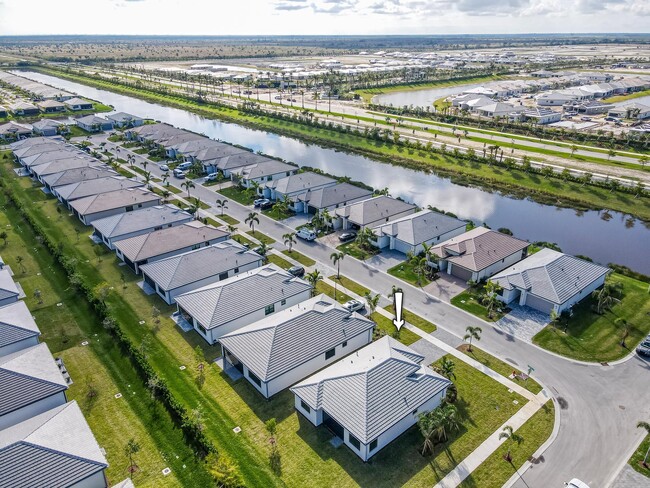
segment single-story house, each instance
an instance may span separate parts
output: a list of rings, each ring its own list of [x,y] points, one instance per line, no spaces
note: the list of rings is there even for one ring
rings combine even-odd
[[[49,410],[4,430],[0,431],[0,464],[3,468],[0,472],[0,487],[58,487],[81,488],[108,488],[108,482],[103,471],[109,466],[80,409],[76,402],[72,401]]]
[[[117,172],[105,165],[99,165],[97,166],[85,167],[70,169],[46,175],[42,179],[43,184],[50,190],[54,189],[58,187],[89,180],[111,176],[119,176]]]
[[[269,398],[335,361],[352,353],[371,342],[375,323],[355,312],[351,312],[324,294],[315,297],[225,335],[219,339],[223,351],[224,371],[233,368],[241,373],[265,398]]]
[[[27,137],[31,135],[33,130],[31,125],[22,123],[18,123],[12,120],[4,124],[0,125],[0,140],[16,140],[22,137]]]
[[[381,249],[387,248],[405,253],[418,254],[423,251],[423,244],[433,245],[464,233],[466,228],[466,222],[447,215],[429,210],[422,210],[417,212],[381,225],[373,229],[376,236],[375,245]]]
[[[105,115],[106,119],[112,122],[114,127],[118,128],[135,127],[141,126],[144,122],[144,119],[128,113],[124,112],[116,112],[118,113]]]
[[[174,304],[176,296],[193,290],[220,282],[244,272],[259,268],[263,263],[263,257],[232,240],[227,240],[181,254],[144,264],[140,267],[145,283],[154,289],[159,296],[168,304]]]
[[[593,100],[586,100],[588,101],[576,102],[569,104],[565,105],[565,111],[567,108],[570,110],[576,111],[581,114],[592,115],[606,113],[614,107],[614,105],[604,103],[599,101]]]
[[[178,128],[178,132],[172,133],[163,140],[157,142],[164,147],[169,158],[183,157],[187,161],[202,161],[197,159],[193,156],[200,152],[208,149],[215,150],[221,154],[221,148],[228,152],[233,146],[213,140],[201,135]],[[237,148],[238,153],[244,150],[240,148]]]
[[[431,263],[440,270],[464,280],[477,282],[483,280],[525,258],[529,243],[502,233],[482,227],[478,227],[460,235],[447,240],[431,248],[430,253],[439,256],[438,263]]]
[[[85,154],[76,155],[72,154],[67,158],[62,155],[58,156],[52,156],[52,160],[46,163],[33,166],[29,168],[32,174],[42,183],[44,182],[44,178],[49,175],[58,173],[72,169],[78,169],[96,167],[101,167],[106,166],[97,159]]]
[[[540,107],[536,107],[538,108],[529,109],[523,112],[522,116],[525,121],[529,120],[539,125],[548,124],[561,121],[562,115],[560,112],[555,111],[551,109]]]
[[[71,201],[93,195],[122,189],[143,187],[144,183],[135,179],[125,177],[121,175],[116,176],[110,176],[88,180],[57,187],[52,193],[62,202],[69,205]]]
[[[41,136],[54,136],[58,134],[60,130],[65,128],[66,126],[60,122],[50,119],[43,119],[32,124],[34,134]]]
[[[27,166],[25,159],[48,152],[65,150],[72,151],[80,151],[76,148],[63,143],[55,137],[54,138],[42,137],[33,137],[35,138],[21,140],[11,143],[10,146],[14,154],[15,160],[24,166]]]
[[[556,92],[547,92],[536,96],[535,99],[538,106],[562,106],[568,102],[572,102],[578,99],[575,95]]]
[[[140,274],[140,266],[149,263],[224,241],[229,238],[229,233],[196,220],[182,224],[165,228],[148,233],[121,240],[115,243],[116,255],[131,268],[136,274]]]
[[[324,424],[341,439],[358,456],[365,462],[415,424],[420,414],[432,411],[440,405],[451,382],[421,363],[425,357],[387,335],[364,347],[295,385],[291,389],[295,396],[295,409],[316,426]]]
[[[165,204],[152,206],[93,220],[94,235],[100,238],[109,249],[114,249],[116,242],[160,230],[164,228],[169,228],[193,221],[194,217],[189,213],[172,204]]]
[[[67,109],[64,103],[54,100],[44,100],[36,103],[44,113],[54,113],[64,111]]]
[[[609,109],[608,115],[612,117],[617,117],[621,118],[642,120],[645,119],[650,118],[650,106],[648,106],[638,102],[632,102]]]
[[[89,132],[96,132],[112,130],[113,128],[113,124],[111,121],[93,114],[75,119],[75,122],[78,127]]]
[[[152,192],[139,188],[135,188],[110,192],[83,198],[76,200],[71,203],[72,210],[85,225],[88,225],[95,220],[119,214],[153,206],[160,205],[161,200],[159,196]]]
[[[0,307],[11,304],[19,300],[21,292],[14,281],[8,268],[2,266],[0,269]]]
[[[40,331],[25,303],[21,299],[19,301],[0,307],[0,357],[30,347],[38,345],[39,341]]]
[[[73,97],[75,98],[68,99],[64,101],[65,105],[67,106],[69,110],[77,111],[86,110],[92,110],[93,106],[92,102],[77,97]]]
[[[35,115],[39,114],[40,110],[37,106],[31,103],[23,101],[18,101],[18,102],[11,104],[10,107],[11,110],[14,115],[23,116],[28,116]]]
[[[336,217],[333,221],[334,228],[344,228],[342,229],[373,227],[407,215],[412,214],[417,211],[416,205],[410,204],[403,201],[386,196],[377,196],[336,209],[335,212]]]
[[[293,306],[310,298],[312,287],[305,281],[272,264],[234,276],[225,280],[175,297],[179,315],[193,326],[196,331],[210,344],[215,344],[220,337],[272,314]]]
[[[231,178],[234,171],[244,167],[256,164],[262,164],[270,161],[272,159],[250,151],[242,151],[236,152],[233,145],[228,148],[219,150],[212,149],[201,151],[197,154],[201,161],[206,172],[210,173],[220,171],[227,178]]]
[[[27,148],[23,151],[23,155],[19,156],[19,162],[31,171],[33,167],[53,162],[57,160],[66,159],[74,157],[87,158],[91,157],[85,152],[78,149],[73,146],[59,146],[54,144],[50,145],[39,145],[32,148]]]
[[[346,182],[335,185],[308,191],[296,196],[294,206],[297,212],[313,214],[321,213],[325,210],[332,211],[340,207],[348,205],[368,199],[372,197],[372,191]]]
[[[3,396],[3,400],[0,405],[0,431],[60,405],[65,404],[67,400],[65,395],[68,385],[48,348],[45,342],[37,345],[11,353],[0,358],[0,390]]]
[[[306,171],[308,172],[298,173],[279,179],[266,182],[260,189],[263,196],[272,200],[280,200],[287,199],[292,200],[292,198],[304,193],[337,184],[337,180],[317,173]]]
[[[267,158],[265,162],[258,163],[233,169],[230,173],[232,181],[238,181],[244,188],[249,188],[253,182],[260,184],[267,181],[270,181],[296,174],[298,167],[294,165],[289,164],[276,160]]]
[[[543,249],[493,276],[490,280],[499,284],[502,288],[499,294],[499,299],[506,303],[510,303],[518,299],[518,303],[546,313],[553,311],[559,314],[567,310],[604,284],[605,279],[610,270],[609,268],[546,248]]]

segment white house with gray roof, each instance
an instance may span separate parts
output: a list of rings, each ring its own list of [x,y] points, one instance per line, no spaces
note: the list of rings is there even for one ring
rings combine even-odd
[[[92,102],[77,97],[73,97],[68,99],[64,101],[65,105],[71,110],[75,111],[86,110],[92,110],[93,106]]]
[[[297,212],[316,214],[325,211],[332,212],[337,208],[368,199],[372,197],[372,191],[349,183],[343,182],[335,185],[308,191],[295,197],[295,201],[294,206]]]
[[[91,167],[106,166],[98,160],[86,154],[82,154],[76,155],[72,154],[67,157],[63,156],[49,162],[30,167],[31,173],[42,183],[44,183],[44,178],[49,175],[72,169],[89,168]]]
[[[0,390],[2,394],[2,400],[0,404],[0,431],[67,402],[65,392],[68,386],[46,344],[42,343],[34,346],[0,357]]]
[[[56,407],[22,422],[0,431],[0,486],[15,488],[59,487],[74,488],[105,488],[109,485],[103,471],[109,466],[76,401],[73,401]]]
[[[60,130],[66,130],[67,126],[55,120],[51,119],[43,119],[33,123],[32,126],[34,134],[37,134],[43,136],[54,136],[58,134]]]
[[[466,228],[466,222],[447,215],[429,210],[422,210],[413,214],[389,222],[374,228],[374,233],[377,237],[374,242],[377,248],[395,250],[404,253],[418,254],[423,251],[423,245],[433,245],[464,233]]]
[[[261,185],[265,182],[275,180],[296,174],[298,167],[284,162],[268,158],[264,161],[228,170],[230,176],[233,181],[238,181],[241,186],[248,188],[255,182]]]
[[[379,196],[371,198],[336,209],[335,214],[337,218],[333,219],[333,225],[335,229],[338,228],[348,229],[353,228],[363,228],[368,227],[372,228],[395,219],[412,214],[417,211],[417,206],[388,196]]]
[[[312,287],[305,281],[292,275],[274,264],[270,264],[235,276],[223,281],[175,297],[179,313],[183,319],[190,323],[199,334],[210,344],[215,344],[221,336],[306,300],[310,299]]]
[[[144,119],[125,112],[117,112],[117,113],[105,115],[106,119],[112,122],[115,128],[135,127],[140,126],[144,123]]]
[[[113,122],[111,121],[93,114],[89,115],[75,119],[75,124],[82,129],[88,132],[96,132],[109,130],[113,130]]]
[[[330,186],[337,185],[337,180],[317,173],[306,171],[308,172],[299,173],[265,183],[260,189],[263,196],[272,200],[285,200],[283,199],[296,200],[293,198],[301,194]]]
[[[31,313],[24,302],[20,300],[0,308],[0,357],[30,347],[38,345],[39,341],[40,331]]]
[[[13,280],[10,270],[4,266],[0,268],[0,307],[13,303],[19,300],[21,293],[21,291]]]
[[[385,336],[377,341],[362,348],[290,388],[295,396],[295,409],[316,426],[324,424],[340,438],[358,456],[365,462],[415,424],[420,414],[431,411],[440,405],[451,382],[422,364],[424,357],[389,336]]]
[[[477,282],[485,279],[525,258],[529,243],[502,233],[482,227],[478,227],[431,247],[430,253],[439,256],[437,263],[431,263],[440,270],[463,280]]]
[[[264,397],[269,398],[324,367],[370,343],[373,335],[374,322],[355,312],[349,311],[333,299],[322,294],[223,336],[219,340],[222,347],[225,371],[232,368],[238,370]]]
[[[74,200],[70,205],[72,210],[85,225],[90,225],[93,221],[111,216],[130,212],[140,209],[160,205],[160,197],[153,192],[140,188],[120,190],[100,194]]]
[[[140,266],[149,263],[224,241],[230,237],[229,233],[198,221],[194,220],[183,224],[165,228],[144,234],[117,241],[114,246],[118,257],[130,267],[136,274],[140,274]]]
[[[93,221],[94,234],[100,238],[110,250],[115,249],[115,243],[121,240],[160,230],[164,228],[169,228],[192,221],[194,217],[189,213],[172,204],[165,204],[144,208],[130,212],[122,213]]]
[[[569,309],[604,284],[605,279],[610,270],[609,268],[550,249],[544,248],[534,254],[493,276],[491,280],[499,284],[503,288],[498,296],[501,301],[508,303],[518,300],[519,305],[530,307],[545,313],[549,313],[554,310],[558,314]]]
[[[69,202],[81,198],[102,193],[124,189],[143,187],[144,183],[139,181],[134,178],[127,178],[121,175],[109,176],[81,181],[58,187],[52,191],[53,195],[60,201],[67,204],[69,207]]]
[[[102,178],[110,176],[119,176],[117,172],[105,165],[99,165],[101,166],[84,167],[71,169],[47,175],[42,178],[43,183],[47,189],[51,190],[61,186],[64,186],[82,181],[86,181],[98,178]]]
[[[253,251],[249,251],[245,247],[233,240],[228,240],[171,257],[144,264],[140,267],[145,283],[153,288],[159,296],[169,304],[174,304],[176,296],[206,286],[222,281],[239,274],[263,266],[263,257]]]

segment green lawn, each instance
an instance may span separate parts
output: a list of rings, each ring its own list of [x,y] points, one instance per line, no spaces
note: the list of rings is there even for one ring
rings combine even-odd
[[[302,254],[297,251],[293,250],[291,252],[288,250],[283,250],[282,253],[303,265],[303,266],[308,267],[315,265],[315,261],[312,259]]]
[[[344,244],[339,245],[336,249],[347,254],[352,256],[362,261],[368,258],[380,253],[379,249],[372,246],[372,250],[368,250],[359,246],[356,242],[352,241]]]
[[[479,302],[480,298],[483,292],[483,285],[480,284],[476,286],[469,288],[465,291],[457,295],[450,300],[451,304],[489,322],[493,322],[498,320],[503,317],[504,313],[494,310],[491,319],[488,315],[486,307]]]
[[[514,367],[487,353],[474,345],[472,347],[472,353],[468,352],[468,344],[464,344],[457,348],[460,351],[464,353],[503,376],[508,378],[514,370],[518,374],[523,373],[520,369]],[[515,379],[513,380],[526,389],[534,394],[538,393],[543,389],[533,378],[528,378],[527,380]],[[523,372],[527,373],[527,370]]]
[[[392,320],[374,311],[369,317],[377,324],[377,329],[381,331],[384,334],[394,337],[396,332],[396,328],[393,323]],[[397,339],[405,345],[409,345],[421,339],[418,335],[407,329],[402,327],[399,332]]]
[[[458,486],[461,488],[500,488],[515,473],[515,469],[523,465],[552,434],[554,422],[554,404],[549,400],[545,405],[528,420],[517,432],[523,439],[522,444],[505,443],[494,452],[467,478]],[[511,448],[512,464],[508,463],[504,458],[509,447]],[[522,479],[526,479],[525,473]]]
[[[341,285],[352,292],[362,297],[371,292],[370,290],[356,282],[342,275],[338,277],[335,275],[329,276],[329,279],[337,281]]]
[[[426,276],[421,276],[420,278],[414,269],[415,267],[414,263],[409,262],[405,261],[391,268],[387,272],[389,274],[409,283],[416,286],[425,286],[432,281]]]
[[[230,186],[232,187],[222,188],[217,192],[229,199],[239,203],[243,205],[252,205],[256,197],[251,193],[247,192],[238,186]]]
[[[534,343],[550,351],[572,358],[585,361],[604,362],[617,360],[629,354],[650,331],[650,301],[648,293],[648,283],[643,282],[614,273],[610,279],[623,283],[623,298],[601,316],[592,310],[593,299],[589,297],[573,308],[574,316],[565,323],[569,326],[564,333],[564,323],[557,327],[549,325],[533,338]],[[618,318],[622,318],[632,325],[629,336],[626,340],[627,349],[620,346],[622,331],[614,322]]]
[[[434,324],[418,315],[404,308],[403,311],[403,318],[409,323],[419,328],[428,333],[431,333],[435,331],[437,327]],[[394,315],[394,305],[390,305],[386,307],[385,306],[385,310]]]
[[[272,244],[276,242],[273,238],[264,234],[259,231],[248,231],[246,233],[259,241],[268,245]]]
[[[263,210],[261,213],[266,216],[278,221],[286,219],[290,217],[295,216],[295,212],[290,211],[284,212],[280,212],[274,206],[269,210]]]
[[[319,294],[323,293],[341,303],[344,303],[353,299],[351,297],[339,289],[336,289],[336,297],[335,294],[335,288],[324,282],[321,280],[316,283],[315,289],[315,293]]]
[[[620,95],[607,98],[602,100],[605,103],[614,103],[628,100],[636,98],[644,97],[650,95],[650,90],[645,90],[625,95]]]
[[[224,213],[225,214],[218,213],[220,214],[215,214],[219,219],[231,225],[236,225],[240,223],[239,220],[238,220],[233,217],[229,215]]]
[[[268,252],[267,257],[268,262],[275,264],[281,268],[283,269],[287,269],[292,268],[293,264],[274,253],[269,253]]]
[[[644,458],[646,454],[650,448],[650,435],[647,435],[636,451],[634,453],[628,462],[630,466],[640,473],[650,478],[650,468],[644,467],[642,463]],[[650,455],[648,458],[648,463],[650,466]]]
[[[244,235],[238,233],[232,235],[231,238],[237,242],[241,244],[246,244],[252,247],[256,247],[257,245],[252,241],[244,236]]]

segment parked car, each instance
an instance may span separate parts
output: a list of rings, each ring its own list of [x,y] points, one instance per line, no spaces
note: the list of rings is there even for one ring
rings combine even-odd
[[[294,276],[299,277],[300,277],[304,276],[305,272],[305,271],[304,267],[300,266],[291,266],[287,271]]]
[[[207,180],[205,181],[217,181],[218,177],[218,173],[211,173],[207,175],[205,179]]]
[[[254,200],[254,207],[259,207],[263,204],[267,202],[270,202],[270,200],[266,198],[262,198]]]
[[[343,232],[343,233],[339,235],[339,240],[342,242],[348,242],[353,240],[357,238],[357,233],[352,231],[350,232]]]
[[[279,96],[275,96],[274,99],[277,100],[281,100],[282,98],[282,96],[278,95]]]
[[[620,122],[620,120],[618,118],[609,116],[610,117],[605,117],[605,119],[603,120],[610,122]]]
[[[169,167],[165,164],[161,164],[159,167],[160,170],[163,171],[169,171]]]
[[[269,200],[263,201],[265,202],[260,203],[259,207],[261,210],[265,210],[273,207],[274,203]]]
[[[193,163],[189,162],[183,162],[177,166],[177,169],[179,169],[183,171],[187,171],[188,170],[192,167]]]
[[[581,119],[579,120],[584,121],[590,121],[593,119],[590,117],[581,117]]]
[[[178,178],[179,179],[183,179],[186,177],[185,172],[180,169],[176,168],[173,172],[174,177]]]
[[[297,237],[308,241],[312,241],[316,239],[317,235],[315,231],[311,229],[304,227],[300,229],[299,229],[296,234]]]
[[[354,299],[347,302],[342,306],[351,312],[355,312],[361,310],[365,308],[365,304],[362,302]]]
[[[650,357],[650,336],[649,336],[636,348],[636,352],[641,356],[643,356]]]
[[[586,483],[576,478],[575,478],[570,481],[564,483],[565,487],[570,488],[590,488]]]

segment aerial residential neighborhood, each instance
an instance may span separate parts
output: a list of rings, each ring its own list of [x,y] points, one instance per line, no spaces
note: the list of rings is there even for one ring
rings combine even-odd
[[[73,3],[0,0],[0,488],[270,487],[557,488],[650,488],[650,147],[650,38],[646,3],[634,0],[578,2],[344,2],[327,0],[226,3],[97,0],[89,10]]]

